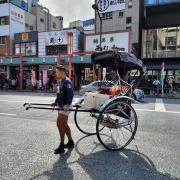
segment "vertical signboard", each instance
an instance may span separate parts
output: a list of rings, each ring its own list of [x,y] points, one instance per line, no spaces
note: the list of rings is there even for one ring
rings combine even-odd
[[[10,35],[12,39],[14,38],[14,34],[16,33],[25,32],[25,11],[19,8],[12,4],[10,4]]]
[[[43,86],[46,86],[48,82],[48,77],[47,70],[43,70]]]
[[[31,83],[34,88],[36,85],[36,75],[34,70],[32,70],[31,75]]]

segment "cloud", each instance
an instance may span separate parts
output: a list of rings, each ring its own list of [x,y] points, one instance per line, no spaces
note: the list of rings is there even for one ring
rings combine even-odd
[[[53,15],[58,16],[63,16],[64,18],[64,27],[68,27],[70,22],[77,20],[85,20],[90,18],[94,18],[94,11],[91,6],[94,2],[94,0],[67,0],[63,1],[59,0],[40,0],[40,3],[50,9],[50,11]]]

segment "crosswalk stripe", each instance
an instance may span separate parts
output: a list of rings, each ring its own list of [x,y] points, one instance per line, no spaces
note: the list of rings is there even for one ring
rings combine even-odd
[[[157,97],[155,105],[155,111],[158,111],[165,112],[166,110],[162,99],[158,99]]]

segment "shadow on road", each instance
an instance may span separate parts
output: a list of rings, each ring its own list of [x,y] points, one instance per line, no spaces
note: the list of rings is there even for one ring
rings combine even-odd
[[[77,161],[67,163],[68,157],[69,159],[71,155],[71,151],[67,151],[65,154],[61,154],[58,161],[53,165],[53,169],[50,171],[46,171],[42,174],[34,177],[29,180],[36,179],[41,176],[43,176],[50,180],[67,180],[78,179],[75,176],[81,179],[85,179],[85,177],[82,177],[82,174],[78,176],[78,170],[70,168],[72,167],[70,166],[78,164],[92,180],[107,180],[128,179],[135,180],[133,179],[142,180],[146,179],[149,180],[157,180],[161,179],[166,180],[180,180],[180,179],[173,176],[167,173],[162,173],[158,171],[152,161],[145,155],[137,151],[128,149],[121,151],[111,151],[103,150],[99,148],[100,144],[96,143],[94,147],[87,145],[88,138],[90,138],[93,136],[86,136],[78,140],[76,144],[75,149],[76,153],[78,153],[79,157]],[[88,149],[88,154],[83,150]],[[85,144],[85,147],[82,146]],[[81,153],[79,149],[81,149]]]

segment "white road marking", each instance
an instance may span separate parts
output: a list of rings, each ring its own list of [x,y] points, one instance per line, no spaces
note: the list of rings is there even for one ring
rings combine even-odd
[[[161,111],[155,110],[141,109],[137,109],[135,108],[136,111],[149,112],[156,112],[167,113],[171,113],[180,114],[180,111]]]
[[[156,99],[155,107],[155,111],[164,112],[166,111],[164,104],[162,99]]]
[[[23,101],[17,101],[5,100],[0,100],[0,102],[7,102],[14,103],[21,102],[25,102]]]
[[[0,113],[0,116],[17,116],[17,114],[12,114],[4,113]]]
[[[4,102],[13,103],[24,103],[28,101],[29,100],[21,101],[16,101],[12,100],[14,101],[10,100],[0,100],[0,102]],[[36,99],[38,100],[35,102],[31,101],[31,103],[37,103],[37,101],[49,101],[52,99],[52,101],[56,99],[54,98],[53,100],[52,98],[50,99]],[[81,98],[75,98],[73,99],[73,103],[79,102],[77,101]]]

